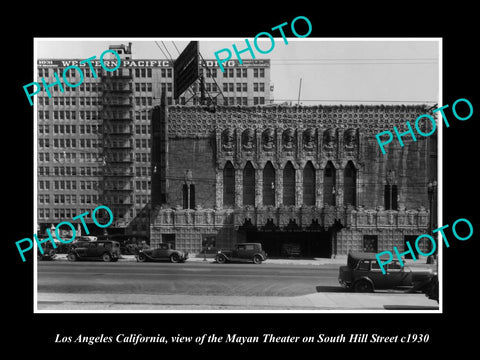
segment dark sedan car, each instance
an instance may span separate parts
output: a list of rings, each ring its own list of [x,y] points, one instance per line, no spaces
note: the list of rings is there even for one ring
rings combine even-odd
[[[106,262],[115,261],[119,260],[120,254],[120,244],[115,241],[104,240],[102,241],[77,241],[73,243],[70,247],[67,257],[68,261],[87,260],[102,260]]]
[[[410,268],[405,266],[401,266],[398,260],[392,260],[386,267],[386,273],[383,274],[377,261],[375,253],[366,253],[359,252],[355,253],[349,253],[346,266],[341,266],[339,270],[339,282],[344,288],[352,289],[357,292],[372,292],[378,289],[404,289],[410,291],[422,291],[426,287],[430,285],[432,279],[436,273],[432,269]]]
[[[188,259],[188,252],[173,249],[170,243],[160,243],[157,248],[151,249],[143,249],[138,251],[137,257],[137,261],[141,262],[152,261],[169,261],[173,263],[183,262]]]
[[[232,261],[245,262],[252,262],[256,264],[260,264],[267,259],[267,254],[263,251],[261,243],[237,243],[233,249],[229,250],[219,250],[215,258],[217,263],[223,263]]]

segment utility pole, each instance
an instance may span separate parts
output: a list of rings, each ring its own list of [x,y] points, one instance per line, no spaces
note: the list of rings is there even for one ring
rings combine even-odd
[[[297,105],[299,105],[301,91],[302,79],[303,78],[300,78],[299,89],[298,100]]]

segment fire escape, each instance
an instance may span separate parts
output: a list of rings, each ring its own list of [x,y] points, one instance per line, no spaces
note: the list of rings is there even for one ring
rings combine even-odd
[[[133,149],[134,136],[133,113],[133,78],[130,69],[121,68],[113,72],[103,71],[101,78],[102,90],[103,154],[102,180],[100,185],[101,197],[104,205],[108,206],[114,215],[114,220],[112,232],[123,233],[130,220],[130,210],[133,205],[133,162],[134,158]]]

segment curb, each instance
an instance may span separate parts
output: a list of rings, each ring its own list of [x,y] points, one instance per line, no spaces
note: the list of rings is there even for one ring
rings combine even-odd
[[[268,259],[264,262],[265,264],[280,265],[315,265],[313,266],[331,265],[342,266],[347,264],[347,256],[339,256],[334,259],[325,258],[303,259]],[[215,261],[211,255],[206,257],[206,261],[203,254],[191,254],[185,263],[191,262],[214,263]],[[416,261],[409,261],[404,264],[408,267],[422,267],[433,268],[437,265],[427,264],[425,259],[420,259]],[[135,255],[122,255],[118,262],[137,262]],[[67,261],[67,254],[58,254],[54,260],[55,261]]]

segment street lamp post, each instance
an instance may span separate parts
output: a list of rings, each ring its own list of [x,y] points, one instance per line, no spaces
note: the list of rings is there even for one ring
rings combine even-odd
[[[437,189],[437,182],[434,180],[428,183],[427,188],[429,204],[430,215],[429,224],[429,234],[431,234],[433,230],[434,226],[434,221],[433,202]],[[431,245],[429,242],[429,253],[431,250]]]

